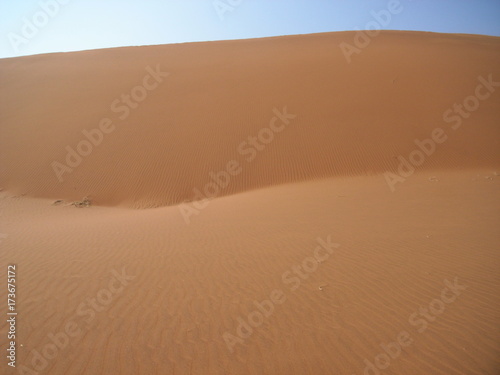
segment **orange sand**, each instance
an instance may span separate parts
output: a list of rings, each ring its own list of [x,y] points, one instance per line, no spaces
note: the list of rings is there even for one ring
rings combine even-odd
[[[384,31],[348,63],[338,44],[353,43],[354,32],[332,33],[247,40],[125,48],[0,59],[0,220],[1,314],[7,313],[6,265],[17,264],[16,370],[8,366],[3,355],[1,374],[209,374],[320,374],[490,375],[500,372],[499,223],[498,204],[500,93],[500,39],[492,37]],[[6,354],[8,323],[0,324],[0,350]],[[86,197],[91,207],[76,208],[74,203]],[[204,191],[216,192],[213,200],[203,201]]]

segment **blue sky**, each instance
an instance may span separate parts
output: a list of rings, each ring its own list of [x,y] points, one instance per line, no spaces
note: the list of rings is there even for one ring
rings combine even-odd
[[[163,44],[198,41],[251,38],[258,37],[365,29],[367,23],[374,20],[374,12],[388,11],[388,4],[397,0],[141,0],[29,0],[9,1],[0,1],[0,58],[53,52],[70,51],[136,45]],[[381,28],[387,29],[479,34],[500,36],[500,0],[399,0],[400,13],[392,14],[390,21]]]

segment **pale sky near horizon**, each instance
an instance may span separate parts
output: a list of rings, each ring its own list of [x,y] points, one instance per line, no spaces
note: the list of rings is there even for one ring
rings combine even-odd
[[[253,38],[260,37],[351,30],[364,30],[370,21],[389,20],[381,29],[430,31],[437,32],[478,34],[500,36],[500,0],[145,0],[141,1],[117,0],[24,0],[0,3],[0,58],[55,52],[63,52],[125,46],[163,44],[200,41]],[[377,19],[374,14],[387,12],[389,1],[399,1],[401,11],[391,15],[390,19]]]

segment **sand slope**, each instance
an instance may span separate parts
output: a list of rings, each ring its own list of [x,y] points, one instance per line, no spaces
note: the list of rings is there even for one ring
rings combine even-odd
[[[495,87],[457,127],[443,119],[444,112],[476,93],[481,77],[500,81],[500,43],[498,38],[406,32],[384,32],[348,64],[339,47],[340,42],[353,42],[354,32],[248,40],[115,49],[0,60],[0,204],[0,267],[15,263],[18,271],[17,369],[0,364],[1,374],[274,374],[318,374],[493,375],[500,371],[499,233],[498,190],[500,169],[499,148],[500,93]],[[81,131],[97,128],[102,118],[110,118],[115,127],[60,183],[50,163],[65,162],[66,149],[86,139]],[[437,127],[448,137],[391,191],[384,172],[399,173],[400,157],[409,160],[418,140],[431,138]],[[123,121],[110,107],[111,103],[140,84],[158,65],[168,74]],[[250,162],[237,148],[251,136],[257,136],[283,108],[295,116]],[[209,173],[224,170],[232,159],[241,169],[210,203],[180,204],[212,180]],[[273,291],[282,291],[280,303],[274,303],[266,316],[257,314],[256,304],[272,299]],[[228,335],[241,338],[241,323],[253,320],[262,320],[233,345],[226,343]],[[0,350],[6,353],[7,324],[0,324]],[[72,203],[90,195],[92,206],[78,209]],[[186,220],[180,212],[187,207],[198,211]],[[0,288],[0,300],[7,300],[6,287]],[[393,346],[403,336],[406,347]],[[320,247],[326,240],[339,246]]]
[[[230,159],[244,164],[245,172],[219,192],[219,196],[272,185],[324,177],[375,174],[398,168],[397,155],[407,156],[415,147],[414,138],[428,138],[435,127],[444,127],[448,133],[452,125],[443,121],[443,113],[456,102],[460,103],[475,91],[479,75],[500,81],[500,43],[498,38],[453,36],[427,33],[384,32],[348,64],[338,45],[342,42],[353,43],[353,33],[338,33],[211,43],[197,43],[44,55],[0,61],[2,81],[0,92],[1,158],[9,163],[3,163],[2,186],[30,196],[76,200],[90,194],[99,205],[125,205],[131,207],[153,207],[176,204],[194,198],[193,188],[202,189],[210,181],[209,172],[223,170]],[[498,164],[499,112],[497,91],[453,135],[453,146],[440,148],[422,168],[490,167]],[[86,137],[80,132],[97,128],[102,118],[110,118],[115,129],[70,173],[64,173],[60,184],[51,165],[54,161],[65,163],[67,145],[74,149]],[[247,165],[249,144],[238,153],[238,146],[267,126],[274,116],[273,107],[298,116]],[[143,81],[148,66],[170,74],[140,103],[122,120],[121,102],[111,109],[111,104]]]

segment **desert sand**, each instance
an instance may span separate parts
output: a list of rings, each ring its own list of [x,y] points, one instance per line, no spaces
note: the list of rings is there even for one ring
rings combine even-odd
[[[499,227],[500,139],[500,37],[384,31],[362,48],[355,47],[355,31],[244,40],[133,47],[0,59],[0,275],[2,374],[134,374],[239,374],[492,375],[500,373]],[[15,264],[15,325],[8,322],[7,267]],[[15,326],[15,368],[9,365],[9,331]],[[344,42],[358,49],[347,58],[341,47]]]

